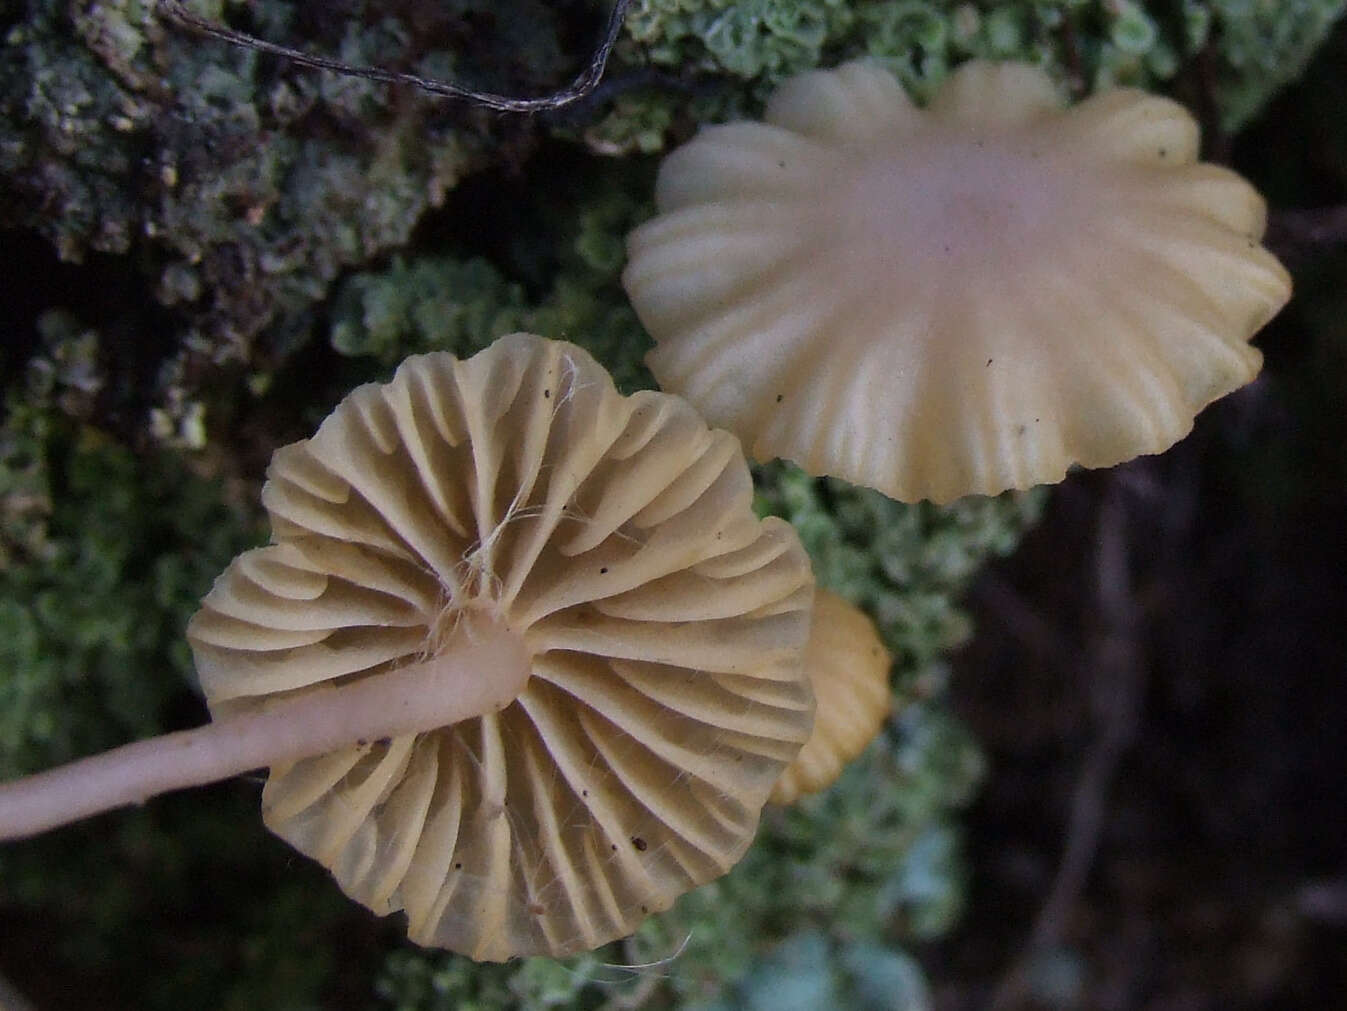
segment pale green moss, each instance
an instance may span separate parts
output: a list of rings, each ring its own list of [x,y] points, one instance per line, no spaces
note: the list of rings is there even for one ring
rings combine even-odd
[[[1216,45],[1221,57],[1221,75],[1216,89],[1225,128],[1234,131],[1254,117],[1278,89],[1298,78],[1335,21],[1341,17],[1347,5],[1343,0],[1279,0],[1273,3],[1262,0],[1209,0],[1213,24],[1217,28]]]
[[[1045,65],[1078,91],[1123,83],[1155,88],[1172,78],[1198,49],[1211,45],[1217,71],[1215,96],[1227,129],[1247,122],[1281,85],[1296,77],[1344,6],[1344,0],[1183,0],[1179,18],[1159,6],[1127,0],[1105,4],[1090,0],[1029,0],[1015,4],[971,3],[966,0],[766,0],[732,4],[725,0],[638,0],[628,24],[629,43],[620,50],[621,59],[637,65],[646,62],[687,75],[693,71],[745,81],[760,100],[778,80],[806,68],[862,56],[876,59],[895,73],[918,99],[927,99],[957,62],[968,57],[1021,60]],[[608,137],[636,130],[635,123],[668,117],[666,98],[652,93],[645,100],[628,99],[626,112],[615,112],[604,125]],[[734,103],[727,99],[710,115],[723,119]],[[640,149],[649,150],[653,141],[647,130]]]
[[[632,40],[642,45],[652,62],[669,67],[723,70],[739,77],[748,78],[766,74],[775,78],[818,65],[823,43],[853,22],[851,6],[839,0],[804,2],[797,0],[637,0],[628,18],[627,31]]]
[[[895,502],[877,492],[833,479],[813,479],[794,467],[779,462],[759,469],[761,509],[790,519],[810,552],[818,580],[869,611],[903,670],[919,670],[942,652],[962,642],[970,630],[967,618],[953,601],[988,557],[1011,552],[1024,530],[1037,519],[1043,499],[1042,491],[1011,493],[995,498],[969,497],[942,508],[925,502],[912,505]]]
[[[97,334],[79,328],[66,313],[44,317],[45,350],[29,364],[25,382],[9,391],[6,420],[0,430],[0,739],[0,779],[162,730],[166,705],[191,683],[191,664],[181,633],[204,587],[230,557],[258,533],[223,503],[217,487],[194,476],[170,453],[139,458],[104,433],[82,422],[102,384],[96,360]]]
[[[340,273],[406,244],[423,213],[441,204],[465,173],[492,160],[490,138],[499,125],[413,91],[310,71],[207,39],[161,21],[150,2],[131,0],[75,5],[39,0],[0,39],[0,177],[6,226],[31,228],[48,238],[64,260],[79,262],[91,253],[132,254],[148,291],[172,309],[179,345],[214,362],[276,363],[275,349],[294,349],[306,340],[311,311]],[[540,0],[495,4],[458,2],[430,17],[399,21],[370,1],[298,13],[292,3],[213,1],[194,5],[213,20],[231,18],[281,43],[319,49],[349,61],[469,75],[492,87],[544,91],[564,79],[573,57],[558,41],[568,27]],[[491,20],[473,57],[460,61],[443,46],[484,11]]]
[[[595,197],[581,198],[575,206],[546,214],[555,219],[548,230],[557,236],[556,267],[549,273],[547,289],[531,298],[522,283],[508,280],[500,268],[481,257],[426,256],[409,261],[397,257],[387,270],[355,274],[341,285],[333,304],[331,343],[341,354],[376,358],[390,366],[408,354],[439,349],[467,357],[506,333],[524,331],[572,341],[586,348],[604,363],[624,392],[654,385],[641,360],[650,343],[622,293],[618,277],[625,258],[623,236],[645,212],[644,202],[620,188]],[[638,182],[648,188],[648,175],[639,173]]]

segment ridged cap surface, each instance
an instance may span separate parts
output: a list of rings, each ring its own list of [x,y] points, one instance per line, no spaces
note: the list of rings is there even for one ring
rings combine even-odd
[[[730,869],[750,843],[768,792],[810,732],[813,698],[800,666],[813,590],[809,562],[788,523],[753,516],[751,481],[736,438],[707,427],[684,401],[661,393],[619,396],[606,372],[578,346],[513,334],[465,362],[443,353],[407,359],[389,384],[363,386],[349,395],[311,438],[276,452],[264,491],[275,543],[240,556],[219,579],[188,629],[203,687],[216,715],[386,670],[433,654],[479,609],[525,638],[533,673],[523,693],[505,710],[427,733],[371,741],[270,771],[262,805],[267,826],[330,869],[347,893],[380,914],[405,909],[412,939],[486,960],[580,952],[626,934],[685,891]]]
[[[637,312],[657,343],[647,361],[663,388],[687,397],[711,422],[738,433],[752,457],[792,459],[811,473],[841,477],[905,501],[950,499],[1060,480],[1070,465],[1106,466],[1165,449],[1189,431],[1198,410],[1256,376],[1262,357],[1247,341],[1290,297],[1290,276],[1261,245],[1266,205],[1255,190],[1230,170],[1197,162],[1198,125],[1178,103],[1135,90],[1106,91],[1064,111],[1047,74],[1026,65],[973,62],[958,68],[926,110],[916,108],[888,72],[863,62],[805,74],[784,83],[768,105],[765,122],[710,126],[664,161],[656,187],[659,216],[632,232],[624,281]]]

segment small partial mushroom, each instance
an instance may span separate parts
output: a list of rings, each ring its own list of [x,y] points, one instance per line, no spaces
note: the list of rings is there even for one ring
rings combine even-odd
[[[788,523],[753,516],[751,480],[736,439],[707,427],[684,401],[652,391],[622,398],[598,363],[576,346],[519,333],[462,362],[445,353],[409,358],[389,384],[361,386],[342,402],[312,438],[277,451],[262,496],[273,521],[273,544],[241,554],[218,579],[188,630],[213,722],[204,728],[136,744],[0,788],[0,838],[11,838],[151,795],[266,765],[263,817],[273,831],[330,868],[343,890],[380,914],[406,909],[411,939],[488,960],[582,951],[626,934],[688,889],[726,872],[746,850],[772,786],[809,734],[814,706],[801,666],[813,592],[809,562]]]
[[[1245,181],[1226,169],[1197,162],[1198,126],[1181,105],[1129,88],[1101,93],[1065,111],[1047,74],[1027,65],[972,62],[955,72],[926,110],[916,109],[890,73],[860,62],[786,81],[768,103],[765,122],[712,126],[665,159],[656,185],[659,216],[631,234],[624,282],[638,314],[657,342],[647,361],[663,387],[689,398],[711,422],[738,433],[753,457],[793,459],[812,474],[831,474],[905,500],[954,498],[1059,480],[1071,464],[1100,467],[1163,450],[1187,433],[1198,410],[1255,377],[1262,358],[1247,342],[1289,299],[1288,273],[1259,243],[1265,226],[1265,203]]]
[[[878,734],[891,709],[889,675],[892,659],[869,616],[837,594],[821,587],[816,589],[810,636],[805,652],[804,667],[813,687],[816,703],[815,723],[809,739],[775,785],[769,799],[773,804],[791,804],[802,795],[819,792],[833,783],[851,760],[857,757]]]

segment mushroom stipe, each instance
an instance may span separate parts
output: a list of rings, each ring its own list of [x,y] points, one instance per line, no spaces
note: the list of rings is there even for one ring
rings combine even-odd
[[[126,745],[0,787],[0,839],[22,838],[119,807],[141,804],[158,794],[208,783],[263,767],[284,765],[355,744],[363,749],[372,736],[385,744],[394,737],[422,733],[506,706],[526,684],[530,669],[521,639],[503,629],[478,627],[468,643],[452,653],[390,671],[381,677],[286,698],[263,708],[196,728]],[[490,681],[480,677],[482,671],[493,672]]]

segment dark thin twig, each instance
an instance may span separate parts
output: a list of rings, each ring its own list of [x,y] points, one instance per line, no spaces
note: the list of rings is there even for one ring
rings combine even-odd
[[[248,34],[221,26],[192,13],[176,0],[158,0],[158,11],[169,19],[203,34],[237,45],[286,58],[303,66],[384,83],[408,85],[434,95],[462,100],[499,111],[529,113],[561,108],[586,96],[597,86],[616,41],[631,0],[616,0],[608,18],[603,38],[588,64],[568,87],[537,98],[520,98],[477,91],[445,81],[377,67],[351,65],[335,59],[306,53],[257,38]]]

